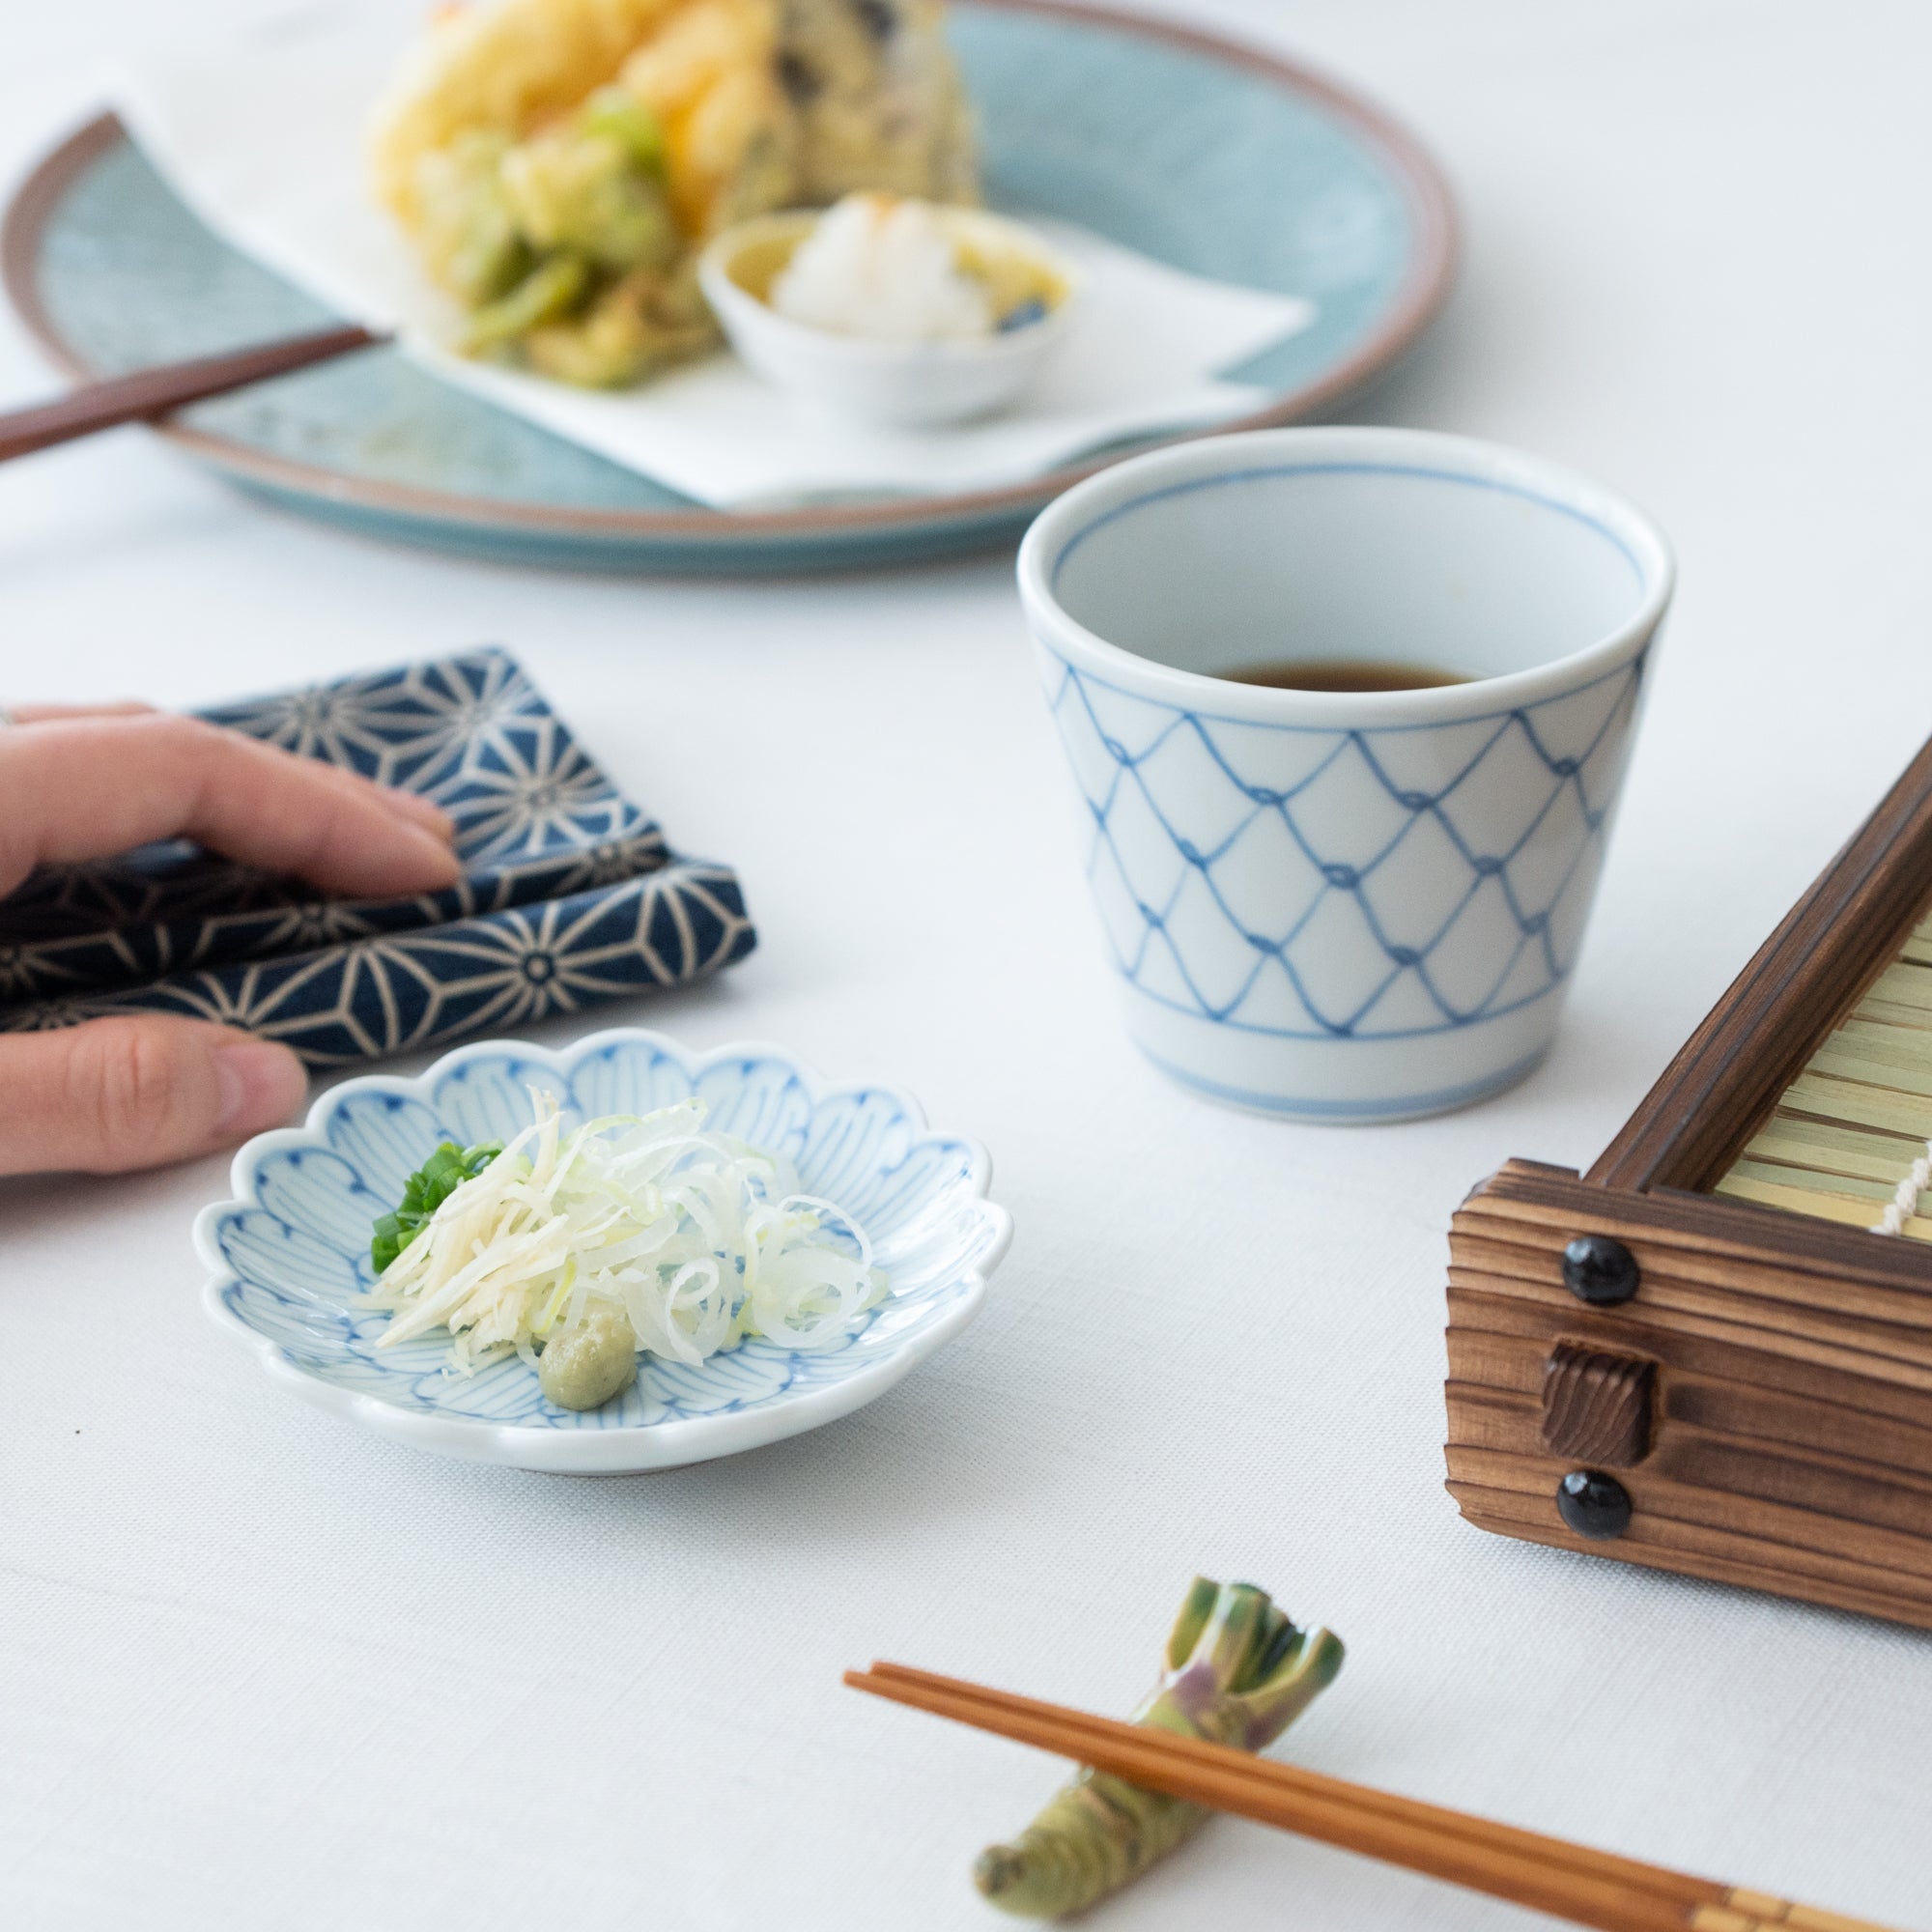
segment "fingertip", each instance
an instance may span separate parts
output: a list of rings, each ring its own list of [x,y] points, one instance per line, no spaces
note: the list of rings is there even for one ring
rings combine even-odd
[[[233,1044],[218,1046],[213,1057],[220,1099],[213,1131],[224,1140],[240,1139],[286,1122],[307,1096],[307,1074],[298,1056],[284,1044],[240,1036]]]
[[[462,862],[451,846],[426,828],[406,822],[401,826],[410,857],[419,864],[421,874],[421,889],[436,889],[455,884],[463,875]]]
[[[291,1050],[235,1030],[175,1014],[145,1013],[95,1018],[69,1029],[0,1038],[0,1174],[68,1171],[122,1173],[199,1156],[289,1119],[306,1093],[306,1074]]]
[[[455,822],[449,813],[423,795],[398,787],[380,787],[380,794],[385,806],[397,816],[420,826],[447,844],[455,838]]]

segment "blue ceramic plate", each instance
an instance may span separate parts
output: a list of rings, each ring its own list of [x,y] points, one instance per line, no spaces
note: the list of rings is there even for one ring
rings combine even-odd
[[[483,1041],[449,1054],[415,1080],[372,1075],[344,1082],[318,1100],[303,1127],[258,1136],[238,1152],[231,1177],[236,1199],[205,1208],[194,1227],[198,1250],[212,1272],[206,1307],[218,1327],[245,1344],[273,1380],[338,1416],[412,1446],[467,1459],[565,1473],[633,1473],[732,1454],[814,1428],[874,1400],[974,1318],[1011,1233],[1008,1214],[986,1199],[991,1163],[977,1142],[927,1130],[916,1102],[890,1088],[825,1086],[780,1048],[744,1044],[696,1057],[652,1032],[625,1028],[591,1036],[562,1054],[512,1041]],[[555,1094],[567,1124],[612,1112],[645,1113],[696,1094],[709,1105],[708,1125],[792,1158],[808,1190],[846,1208],[866,1228],[892,1293],[844,1342],[806,1353],[755,1338],[695,1368],[641,1356],[637,1385],[591,1412],[563,1411],[543,1397],[534,1371],[513,1356],[467,1378],[449,1372],[446,1334],[376,1350],[389,1318],[357,1300],[374,1280],[368,1250],[373,1220],[399,1203],[406,1179],[440,1143],[506,1139],[530,1120],[530,1086]]]
[[[1421,331],[1447,291],[1454,250],[1453,216],[1438,174],[1417,146],[1373,110],[1285,62],[1181,29],[1035,0],[953,0],[952,36],[982,118],[987,197],[997,208],[1069,220],[1187,271],[1315,300],[1318,324],[1230,374],[1270,392],[1270,405],[1230,429],[1287,422],[1326,407],[1390,363]],[[244,488],[317,517],[367,532],[514,560],[590,568],[736,572],[879,564],[964,549],[1015,534],[1044,503],[1096,465],[1055,471],[1025,487],[957,497],[872,498],[766,515],[711,510],[431,378],[390,351],[374,350],[185,411],[164,434]],[[73,134],[22,186],[0,236],[0,267],[15,307],[54,358],[77,378],[107,374],[313,329],[331,320],[325,308],[204,229],[107,117]]]

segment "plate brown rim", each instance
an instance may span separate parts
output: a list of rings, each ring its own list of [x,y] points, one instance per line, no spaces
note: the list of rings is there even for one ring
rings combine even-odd
[[[851,507],[762,512],[596,510],[517,502],[353,478],[323,466],[271,456],[205,431],[163,422],[156,430],[178,447],[241,478],[276,491],[428,522],[619,540],[670,540],[731,545],[762,537],[776,540],[844,536],[1023,513],[1108,466],[1107,460],[1069,466],[1003,489]],[[1036,14],[1114,29],[1176,45],[1262,75],[1284,90],[1313,99],[1381,153],[1406,194],[1417,240],[1406,279],[1382,323],[1347,361],[1262,412],[1217,426],[1212,435],[1281,426],[1331,406],[1402,355],[1442,308],[1453,282],[1460,242],[1449,187],[1427,151],[1397,123],[1350,92],[1297,64],[1242,43],[1173,22],[1059,0],[955,0],[955,4]],[[0,280],[22,322],[55,365],[75,382],[96,376],[61,335],[42,298],[37,270],[45,224],[78,177],[128,135],[110,110],[78,128],[43,158],[21,184],[0,221]]]

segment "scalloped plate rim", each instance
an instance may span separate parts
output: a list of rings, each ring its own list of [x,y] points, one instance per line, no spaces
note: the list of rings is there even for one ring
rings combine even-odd
[[[918,1101],[901,1088],[879,1082],[827,1082],[794,1052],[770,1041],[739,1040],[695,1054],[669,1036],[648,1028],[617,1027],[596,1031],[559,1050],[510,1037],[471,1041],[440,1056],[418,1075],[370,1074],[339,1082],[312,1103],[300,1126],[272,1129],[244,1143],[230,1162],[230,1198],[207,1204],[196,1215],[192,1233],[196,1254],[209,1272],[200,1300],[214,1326],[253,1355],[271,1382],[324,1410],[404,1445],[463,1460],[553,1473],[596,1474],[643,1473],[733,1455],[813,1430],[854,1412],[896,1385],[916,1365],[969,1325],[984,1301],[989,1278],[1011,1243],[1012,1216],[989,1197],[992,1159],[975,1136],[934,1132]],[[943,1139],[970,1153],[970,1180],[992,1241],[976,1265],[964,1271],[965,1294],[882,1359],[833,1384],[778,1398],[754,1409],[592,1431],[569,1432],[422,1413],[329,1382],[298,1366],[283,1347],[243,1322],[224,1297],[240,1281],[220,1253],[213,1231],[231,1210],[262,1205],[254,1183],[263,1161],[282,1150],[327,1145],[326,1129],[351,1093],[385,1092],[421,1100],[465,1062],[517,1053],[567,1078],[582,1061],[618,1041],[665,1052],[696,1081],[710,1066],[753,1057],[777,1061],[797,1077],[816,1105],[838,1097],[883,1094],[904,1109],[918,1139]]]

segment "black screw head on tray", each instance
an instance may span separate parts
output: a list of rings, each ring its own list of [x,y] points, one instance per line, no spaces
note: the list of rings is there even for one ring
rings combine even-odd
[[[1628,1492],[1615,1478],[1598,1471],[1577,1470],[1566,1475],[1557,1488],[1556,1502],[1563,1520],[1577,1534],[1590,1540],[1611,1540],[1624,1534],[1633,1517],[1633,1503]]]
[[[1639,1273],[1635,1259],[1622,1242],[1604,1235],[1587,1235],[1571,1239],[1563,1252],[1562,1270],[1565,1286],[1581,1300],[1597,1306],[1613,1306],[1630,1300],[1638,1293]]]

